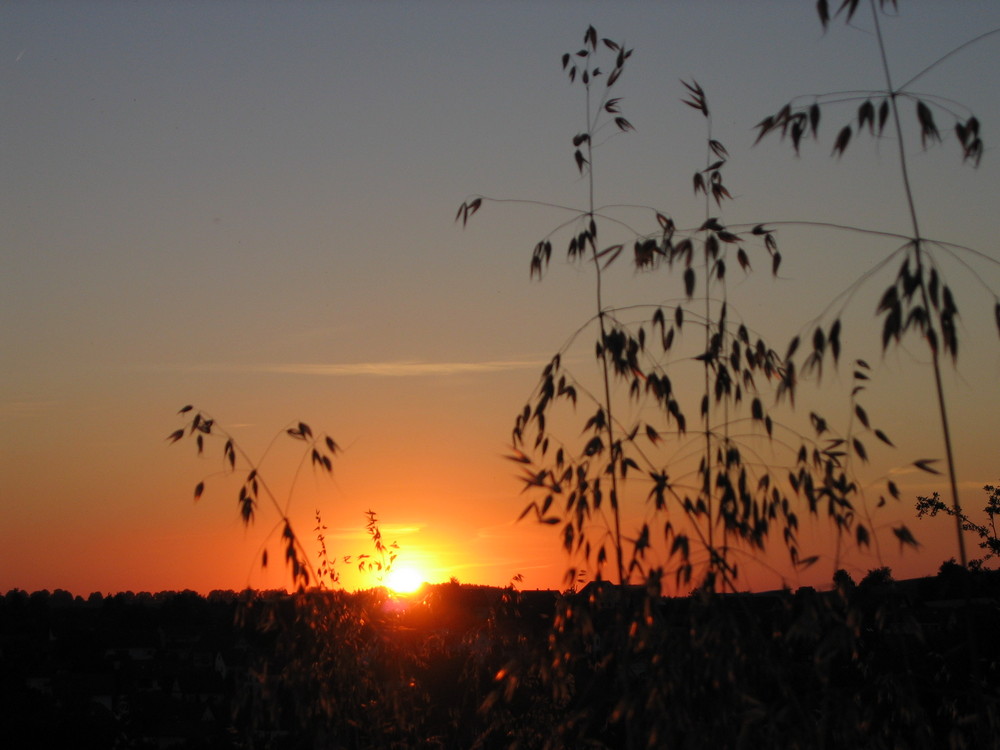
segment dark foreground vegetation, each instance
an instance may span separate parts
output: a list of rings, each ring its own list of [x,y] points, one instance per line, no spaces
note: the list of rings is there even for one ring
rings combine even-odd
[[[206,598],[192,592],[75,597],[67,593],[9,591],[0,602],[0,694],[5,716],[4,747],[490,748],[665,747],[899,748],[1000,746],[1000,682],[992,639],[1000,624],[1000,572],[971,572],[947,562],[935,578],[894,582],[888,569],[876,569],[856,585],[846,573],[838,573],[833,590],[660,598],[643,588],[590,585],[573,595],[442,583],[406,600],[392,599],[382,588],[356,593],[215,592]]]

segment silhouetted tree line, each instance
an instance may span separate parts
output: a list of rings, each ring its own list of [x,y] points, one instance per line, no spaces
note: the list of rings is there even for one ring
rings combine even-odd
[[[684,598],[662,598],[649,587],[594,584],[569,594],[444,584],[426,587],[415,597],[397,600],[380,588],[362,592],[214,592],[206,598],[191,591],[75,597],[63,591],[29,593],[14,589],[0,599],[0,668],[6,747],[448,747],[747,747],[884,746],[996,746],[997,691],[971,693],[970,671],[980,669],[987,684],[1000,685],[991,657],[971,666],[957,642],[964,638],[962,611],[971,606],[980,644],[1000,627],[1000,573],[968,570],[948,561],[934,578],[896,582],[888,568],[873,569],[858,582],[839,570],[832,590],[723,595],[698,592]]]

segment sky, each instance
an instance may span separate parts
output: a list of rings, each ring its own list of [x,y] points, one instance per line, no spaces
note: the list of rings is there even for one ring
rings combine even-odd
[[[705,220],[705,202],[691,193],[691,174],[704,166],[705,121],[683,103],[683,80],[698,80],[713,111],[713,136],[728,148],[726,223],[825,221],[905,234],[910,231],[893,138],[857,140],[840,159],[829,154],[835,130],[854,110],[832,111],[799,157],[773,137],[754,146],[756,124],[795,96],[884,87],[870,18],[834,22],[824,34],[811,2],[678,2],[14,2],[0,5],[0,542],[0,590],[143,591],[286,586],[272,509],[261,507],[253,527],[243,528],[218,444],[200,458],[190,442],[167,443],[187,403],[210,414],[259,465],[313,555],[317,509],[331,550],[348,588],[374,585],[352,563],[370,550],[365,511],[377,512],[383,535],[427,580],[559,588],[568,565],[557,528],[516,520],[528,500],[509,455],[512,420],[530,397],[542,367],[595,312],[592,268],[556,256],[542,282],[529,278],[530,250],[569,215],[544,205],[487,201],[464,229],[453,221],[458,205],[479,195],[584,208],[588,191],[573,162],[572,137],[582,129],[584,100],[560,68],[561,55],[579,49],[587,26],[636,50],[615,89],[634,131],[602,141],[594,162],[598,203],[654,207],[688,228]],[[837,562],[859,577],[878,564],[890,565],[897,577],[929,574],[957,551],[947,519],[915,519],[915,497],[944,489],[941,479],[912,469],[913,460],[943,456],[927,352],[915,338],[883,354],[873,311],[888,274],[872,272],[896,244],[823,228],[782,225],[777,234],[784,260],[776,280],[758,254],[749,280],[731,272],[729,302],[753,328],[782,343],[804,330],[860,278],[875,274],[845,305],[845,357],[864,357],[874,368],[864,404],[898,446],[876,450],[858,478],[866,487],[892,476],[904,495],[872,516],[880,544],[832,558],[828,525],[806,523],[803,536],[821,557],[809,571],[790,571],[779,541],[745,581],[752,588],[827,584]],[[991,36],[949,58],[912,84],[913,92],[941,94],[982,121],[985,150],[978,170],[962,163],[955,137],[942,118],[943,144],[923,150],[911,116],[906,145],[923,234],[973,248],[986,257],[941,255],[961,310],[959,363],[944,370],[964,506],[974,512],[984,504],[983,484],[1000,482],[997,441],[1000,347],[991,312],[1000,286],[996,224],[998,168],[993,134],[1000,115],[995,74],[1000,35]],[[1000,25],[995,2],[904,2],[883,28],[897,85],[967,40]],[[623,260],[606,275],[606,305],[674,304],[681,282],[665,272],[638,275]],[[298,467],[303,446],[282,433],[301,420],[343,446],[330,477]],[[846,420],[849,366],[802,393],[798,419],[817,403]],[[593,339],[582,335],[565,355],[574,368],[591,372]],[[906,522],[923,546],[901,551],[889,530]],[[653,227],[652,211],[622,209],[634,226]],[[630,517],[641,518],[644,489],[638,484]],[[676,378],[698,377],[681,362]]]

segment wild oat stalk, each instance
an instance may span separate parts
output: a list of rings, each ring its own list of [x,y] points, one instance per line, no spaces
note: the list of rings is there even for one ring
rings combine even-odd
[[[591,514],[587,496],[592,494],[594,511],[601,510],[602,497],[601,482],[605,477],[610,485],[608,501],[611,513],[610,543],[614,557],[615,575],[620,584],[627,581],[632,571],[625,563],[620,501],[620,482],[630,465],[624,453],[612,395],[612,343],[614,336],[611,312],[605,307],[603,295],[603,273],[623,250],[622,244],[599,250],[594,172],[595,136],[609,126],[624,133],[634,128],[621,113],[620,99],[610,97],[611,89],[622,73],[633,51],[609,39],[599,39],[595,28],[588,27],[580,51],[563,54],[562,65],[572,83],[579,83],[584,87],[585,128],[572,138],[576,168],[587,180],[587,209],[577,213],[574,221],[579,230],[569,242],[568,255],[571,260],[589,258],[594,270],[596,316],[600,338],[597,346],[602,388],[600,407],[585,430],[593,429],[594,435],[584,450],[585,457],[603,461],[606,450],[607,460],[592,483],[583,477],[589,472],[585,465],[577,466],[581,494],[572,493],[569,510],[575,505],[578,512],[578,525],[566,525],[566,548],[574,548],[574,539],[589,546],[582,533],[583,522]],[[562,378],[556,392],[553,378],[559,366],[558,357],[544,372],[542,395],[533,412],[529,409],[517,419],[514,430],[515,460],[530,463],[519,449],[529,422],[535,421],[539,430],[535,444],[544,454],[548,448],[544,412],[552,399],[564,396],[576,399],[576,389]],[[547,515],[555,494],[560,494],[562,483],[572,478],[573,470],[564,466],[563,451],[559,449],[555,465],[558,471],[567,470],[563,480],[557,480],[548,469],[528,475],[528,485],[554,489],[542,506],[529,506],[544,523],[558,523],[558,519]],[[537,244],[532,254],[530,274],[541,278],[550,261],[553,246],[547,237]],[[614,54],[614,62],[609,74],[602,71],[597,63],[599,44]],[[457,215],[464,223],[481,207],[480,197],[462,204]],[[605,564],[606,545],[601,542],[598,566]]]
[[[766,540],[779,531],[794,563],[812,562],[798,557],[796,506],[803,503],[838,526],[838,559],[843,535],[867,547],[875,537],[851,467],[868,459],[868,437],[892,445],[889,437],[870,420],[861,400],[870,373],[866,362],[854,359],[847,434],[840,438],[822,415],[810,412],[811,437],[802,436],[772,418],[772,408],[785,399],[793,406],[800,375],[821,375],[826,361],[837,365],[842,351],[840,318],[820,326],[821,315],[779,355],[729,310],[725,281],[727,263],[749,270],[749,242],[763,243],[775,271],[780,260],[773,231],[781,222],[735,226],[707,214],[725,198],[721,171],[726,155],[714,150],[709,128],[709,151],[718,156],[695,176],[695,191],[704,191],[709,209],[700,225],[680,229],[666,211],[650,209],[653,231],[640,231],[618,217],[617,206],[596,206],[592,179],[585,210],[551,206],[573,215],[534,246],[531,276],[547,269],[556,233],[569,235],[568,258],[593,262],[599,277],[623,253],[624,244],[598,249],[597,225],[632,235],[637,269],[666,270],[665,283],[682,283],[680,302],[610,308],[599,299],[597,315],[555,354],[514,424],[512,457],[524,471],[525,489],[539,494],[522,512],[562,528],[565,551],[601,566],[608,538],[617,547],[619,580],[642,576],[645,588],[597,585],[560,601],[548,637],[548,650],[533,667],[500,671],[492,700],[523,700],[524,686],[536,674],[561,709],[546,746],[675,747],[728,746],[847,747],[869,744],[929,746],[995,737],[994,694],[956,689],[967,666],[915,658],[911,641],[899,633],[921,633],[890,588],[868,580],[853,595],[845,586],[820,594],[811,590],[770,598],[713,596],[736,578],[740,554],[760,560]],[[884,347],[910,329],[938,331],[952,354],[955,302],[939,280],[923,300],[911,253],[926,249],[927,239],[877,232],[906,243],[879,266],[900,261],[900,273],[878,312],[885,315]],[[644,484],[649,491],[635,535],[603,518],[609,470]],[[567,349],[591,324],[597,331],[598,374],[590,388],[567,368]],[[661,543],[680,583],[690,583],[693,567],[699,570],[697,595],[665,602],[661,597],[666,571],[645,557],[659,531],[654,522],[662,523]],[[761,134],[777,129],[798,144],[819,119],[809,105],[772,116]],[[588,28],[583,51],[563,58],[571,79],[596,72],[597,33]],[[683,376],[693,366],[702,385],[698,428],[687,433]],[[582,437],[566,436],[553,417],[555,403],[585,410]],[[574,141],[580,174],[592,174],[592,118]],[[965,119],[960,136],[968,159],[978,159],[978,125]],[[686,85],[689,105],[707,115],[704,92],[693,82]],[[879,128],[881,108],[862,104],[861,127]],[[462,204],[457,217],[464,223],[489,199],[479,195]],[[902,544],[916,544],[906,526],[892,529]],[[793,457],[787,463],[756,450],[761,445]],[[838,136],[834,154],[845,150],[851,134]],[[683,329],[703,325],[695,337],[682,342]],[[696,352],[695,356],[678,355],[679,342]],[[899,488],[887,480],[887,494],[899,499]],[[594,520],[605,521],[592,546]],[[835,301],[846,308],[854,287]],[[933,472],[932,462],[920,460],[915,467]],[[955,245],[933,244],[950,255]],[[898,679],[900,663],[911,678]]]
[[[588,224],[578,239],[578,253],[582,254],[588,251],[594,268],[595,280],[595,301],[602,343],[607,341],[609,328],[602,292],[602,273],[608,262],[602,267],[601,257],[608,254],[607,250],[598,252],[598,227],[594,217],[594,135],[601,125],[601,115],[614,115],[615,126],[623,132],[632,128],[631,124],[622,116],[616,102],[609,99],[610,89],[622,72],[632,51],[608,39],[602,40],[606,47],[616,54],[615,66],[607,77],[603,95],[596,108],[592,109],[592,90],[600,75],[600,69],[591,66],[592,56],[597,53],[598,39],[596,31],[591,25],[584,36],[585,47],[576,55],[583,61],[570,66],[571,57],[568,53],[563,56],[563,69],[568,68],[571,81],[575,78],[577,64],[581,65],[580,79],[585,91],[586,130],[573,139],[578,148],[574,155],[579,170],[586,175],[588,191],[587,200],[588,209],[584,218]],[[609,454],[609,461],[606,471],[612,484],[609,498],[613,520],[613,542],[619,583],[624,583],[628,576],[624,565],[621,523],[620,496],[618,478],[623,455],[620,443],[616,441],[614,407],[611,395],[611,371],[610,354],[606,346],[601,346],[600,357],[604,409],[606,413],[605,432]],[[586,157],[582,155],[579,145],[585,149]]]
[[[289,512],[295,481],[290,486],[284,503],[280,502],[261,472],[260,467],[276,440],[283,435],[307,445],[294,477],[299,477],[307,457],[312,466],[332,475],[333,459],[341,449],[329,435],[314,435],[308,424],[299,422],[290,426],[272,440],[259,460],[254,461],[231,435],[219,426],[211,415],[187,405],[178,412],[188,420],[186,424],[168,435],[168,442],[175,443],[186,438],[194,438],[199,456],[204,452],[206,440],[223,440],[222,455],[225,473],[246,472],[237,500],[242,521],[246,528],[253,524],[261,499],[267,502],[278,516],[278,520],[268,537],[280,530],[286,561],[289,567],[293,586],[301,592],[313,585],[324,586],[326,579],[336,583],[336,573],[326,556],[325,542],[322,537],[322,524],[317,510],[317,530],[320,534],[321,553],[321,570],[317,573],[292,525]],[[198,481],[194,491],[194,498],[197,502],[205,492],[206,480]],[[268,553],[266,547],[261,552],[260,560],[262,568],[268,567]]]
[[[954,446],[942,377],[942,353],[957,361],[958,351],[957,320],[959,313],[955,297],[945,279],[935,249],[954,258],[959,250],[966,250],[977,258],[995,264],[996,260],[970,249],[931,240],[922,233],[909,171],[906,145],[902,125],[901,107],[905,102],[914,106],[923,148],[943,140],[935,119],[943,114],[953,119],[955,136],[962,150],[963,159],[978,167],[983,151],[979,121],[971,112],[957,113],[962,106],[942,97],[915,94],[907,89],[913,82],[972,42],[965,43],[932,63],[900,86],[894,85],[882,31],[880,12],[888,5],[896,8],[895,0],[868,0],[886,89],[813,96],[808,106],[798,97],[758,124],[758,141],[772,132],[790,140],[796,153],[807,136],[817,137],[823,106],[859,102],[856,121],[842,125],[833,144],[832,155],[843,156],[855,133],[881,137],[888,124],[894,130],[903,194],[906,202],[910,231],[902,246],[878,267],[895,258],[901,261],[896,280],[883,293],[875,314],[883,316],[882,348],[898,344],[910,329],[919,333],[926,344],[930,354],[938,416],[944,448],[953,515],[956,521],[956,540],[962,566],[968,563],[960,519],[962,515],[955,466]],[[861,0],[843,0],[836,13],[851,21]],[[829,5],[822,0],[816,6],[824,29],[830,21]],[[914,462],[915,467],[933,474],[939,473],[927,459]],[[1000,328],[1000,299],[993,291],[994,315]],[[895,530],[902,542],[910,540],[904,527]],[[886,234],[853,227],[849,229],[872,234]],[[979,35],[974,42],[1000,30]],[[839,316],[834,324],[839,332]],[[870,274],[855,283],[861,284]]]
[[[680,229],[666,212],[645,207],[597,206],[594,197],[595,134],[608,126],[624,133],[634,128],[621,114],[621,99],[609,95],[632,51],[598,36],[591,26],[579,52],[562,56],[569,79],[585,87],[586,129],[572,138],[576,168],[589,179],[585,210],[550,205],[573,214],[534,246],[529,275],[541,277],[549,264],[556,234],[569,234],[566,251],[569,261],[587,260],[594,266],[599,384],[593,392],[566,367],[564,346],[544,370],[538,388],[514,421],[512,459],[523,466],[525,487],[544,497],[527,505],[521,515],[563,527],[563,546],[570,555],[580,554],[600,579],[610,549],[618,583],[662,573],[646,559],[654,545],[662,545],[669,560],[673,560],[676,585],[690,585],[696,567],[698,585],[732,589],[739,570],[734,556],[761,552],[775,524],[795,566],[812,564],[816,557],[800,557],[796,536],[799,519],[786,487],[807,501],[811,514],[825,506],[832,522],[857,532],[858,542],[866,545],[871,535],[857,520],[852,500],[858,489],[845,473],[840,446],[821,417],[814,418],[815,438],[807,438],[775,422],[761,387],[776,387],[772,398],[794,400],[797,373],[789,362],[797,343],[782,357],[733,315],[726,296],[727,267],[751,272],[749,246],[763,245],[775,275],[781,260],[773,230],[761,224],[730,228],[709,212],[730,197],[721,173],[729,152],[712,137],[706,95],[697,82],[685,83],[688,104],[708,119],[707,162],[693,177],[694,192],[706,196],[706,214],[698,226]],[[650,272],[663,269],[680,277],[684,294],[677,304],[609,307],[602,298],[604,273],[626,250],[623,243],[600,247],[597,228],[605,224],[632,236],[635,269]],[[674,389],[674,371],[694,363],[701,371],[699,448],[687,433],[683,389]],[[561,436],[547,421],[557,401],[577,408],[579,400],[593,405],[579,446]],[[648,487],[644,518],[632,534],[623,528],[623,482],[631,475]],[[616,209],[638,208],[652,215],[654,232],[641,232],[617,216]],[[677,357],[685,324],[703,327],[704,334],[692,357]],[[762,439],[789,453],[787,465],[761,459],[751,442]],[[465,225],[489,198],[479,195],[461,204],[456,218]],[[606,48],[615,60],[605,80],[597,58]],[[839,332],[834,330],[822,346],[839,357]],[[594,537],[594,524],[610,506],[610,517]],[[578,574],[574,569],[566,580],[572,586]],[[702,314],[694,302],[699,289]],[[694,460],[696,471],[681,468]]]

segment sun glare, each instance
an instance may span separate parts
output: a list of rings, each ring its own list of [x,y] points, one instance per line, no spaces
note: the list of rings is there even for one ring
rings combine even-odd
[[[424,582],[422,574],[414,568],[410,567],[401,567],[391,571],[386,581],[386,585],[393,591],[397,593],[411,593],[419,589]]]

